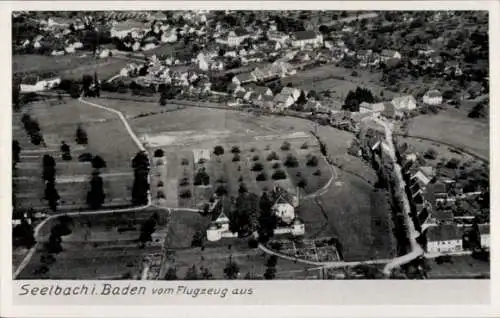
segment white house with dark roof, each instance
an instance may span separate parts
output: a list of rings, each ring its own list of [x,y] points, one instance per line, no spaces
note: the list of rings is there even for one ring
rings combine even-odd
[[[48,90],[55,87],[60,84],[62,78],[58,77],[54,77],[48,78],[43,79],[37,76],[27,77],[22,80],[20,85],[20,89],[22,93],[37,92],[41,91]]]
[[[319,33],[317,33],[313,31],[299,31],[292,35],[291,40],[292,46],[298,48],[303,48],[306,46],[319,47],[324,44],[323,43],[323,36]]]
[[[398,51],[393,50],[383,49],[380,55],[381,61],[385,62],[391,59],[401,59],[402,56],[401,55]]]
[[[433,167],[429,166],[422,166],[424,167],[419,167],[419,169],[412,175],[411,179],[414,180],[419,183],[421,187],[424,187],[428,185],[434,177],[435,177],[436,173]]]
[[[233,77],[232,82],[238,85],[242,85],[248,83],[254,82],[257,80],[253,74],[249,73],[242,73]]]

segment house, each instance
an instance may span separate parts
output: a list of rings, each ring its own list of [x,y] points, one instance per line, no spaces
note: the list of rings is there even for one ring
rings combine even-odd
[[[148,20],[153,21],[165,21],[167,20],[167,16],[162,12],[158,11],[154,13],[149,15],[148,18]]]
[[[270,41],[274,41],[282,45],[286,43],[290,40],[290,36],[284,33],[276,31],[268,31],[267,34],[267,36]]]
[[[412,180],[415,179],[415,181],[419,183],[422,187],[426,187],[431,181],[435,176],[436,174],[433,167],[431,166],[425,166],[419,168],[416,173],[413,174],[411,178]]]
[[[385,62],[391,59],[401,59],[402,55],[398,52],[399,51],[383,49],[380,55],[382,63],[383,62]]]
[[[275,108],[279,111],[282,111],[293,105],[297,100],[300,95],[300,90],[293,88],[288,87],[284,87],[281,92],[274,97]]]
[[[106,49],[102,50],[99,54],[99,58],[105,58],[111,56],[111,51],[109,49]]]
[[[239,46],[243,41],[244,40],[250,37],[250,34],[243,28],[237,28],[236,30],[232,31],[230,31],[227,40],[228,45],[231,46]]]
[[[445,253],[463,251],[463,231],[461,231],[456,224],[442,224],[444,225],[432,226],[425,231],[427,240],[427,244],[426,249],[428,253]]]
[[[383,112],[382,110],[381,115],[387,118],[394,118],[396,115],[396,109],[393,103],[391,102],[385,102],[383,103],[384,107]]]
[[[42,79],[40,77],[36,77],[32,76],[34,77],[29,77],[25,78],[21,81],[20,88],[21,92],[24,93],[37,92],[51,89],[59,85],[61,81],[61,77],[54,77]]]
[[[166,43],[175,43],[178,41],[177,32],[174,30],[169,31],[171,32],[164,32],[161,37],[161,42]]]
[[[396,110],[411,110],[416,109],[417,106],[415,98],[411,95],[407,95],[405,96],[397,97],[392,100],[391,102],[394,106]]]
[[[217,241],[223,238],[232,238],[237,237],[238,233],[232,233],[229,228],[230,221],[224,212],[224,203],[221,199],[212,210],[213,215],[217,215],[217,216],[211,223],[206,231],[207,241]],[[220,209],[220,213],[218,215],[215,213],[217,209]]]
[[[142,51],[146,51],[156,48],[156,45],[153,43],[146,43],[141,49]]]
[[[323,36],[319,33],[317,33],[313,31],[299,31],[294,34],[291,38],[291,42],[293,47],[302,49],[306,46],[319,47],[323,45]]]
[[[201,52],[196,56],[195,61],[199,69],[203,71],[209,71],[210,59],[205,53]]]
[[[256,100],[260,100],[264,98],[264,96],[273,96],[272,90],[270,88],[263,86],[256,86],[251,88],[251,89],[256,95]]]
[[[385,108],[385,107],[384,103],[372,103],[362,102],[360,105],[360,113],[369,113],[367,112],[374,113],[378,113],[382,112]]]
[[[424,94],[423,98],[423,102],[428,105],[438,105],[442,104],[443,100],[442,94],[437,90],[430,90]]]
[[[142,22],[128,20],[124,22],[115,22],[110,30],[111,37],[114,37],[122,39],[126,37],[130,33],[133,38],[137,38],[141,32],[147,32],[151,29]]]
[[[253,74],[249,73],[242,73],[233,77],[232,82],[238,85],[242,85],[248,83],[254,82],[257,80]]]
[[[479,228],[481,248],[490,248],[490,225],[488,224],[479,224],[478,226]]]
[[[298,200],[298,196],[293,195],[278,185],[273,189],[271,196],[274,202],[272,208],[273,213],[277,216],[279,220],[286,224],[292,224],[296,216],[295,209],[299,204]]]

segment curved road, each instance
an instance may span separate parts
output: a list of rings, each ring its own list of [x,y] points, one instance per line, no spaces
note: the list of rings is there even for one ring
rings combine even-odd
[[[75,216],[84,214],[87,215],[93,215],[115,213],[123,213],[142,210],[151,206],[151,195],[149,192],[148,197],[148,203],[141,207],[135,207],[120,209],[101,210],[93,211],[88,211],[68,212],[55,214],[48,217],[37,225],[34,230],[34,237],[37,237],[42,227],[50,220],[62,215]],[[127,132],[137,146],[142,151],[146,151],[145,147],[140,141],[136,134],[134,133],[124,115],[119,111],[100,105],[79,98],[79,101],[92,107],[98,108],[118,115],[124,125]],[[13,279],[16,279],[18,276],[24,269],[30,261],[34,254],[38,246],[37,242],[28,252],[13,274]]]

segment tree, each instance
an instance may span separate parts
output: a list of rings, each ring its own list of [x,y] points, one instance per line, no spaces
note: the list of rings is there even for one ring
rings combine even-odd
[[[342,109],[351,111],[352,112],[358,112],[360,104],[363,102],[371,103],[376,102],[372,92],[368,89],[357,87],[355,91],[349,91],[345,99]]]
[[[158,219],[158,216],[155,212],[151,217],[146,220],[142,225],[140,231],[139,241],[144,244],[144,243],[152,241],[152,234],[156,231],[156,227]]]
[[[213,279],[213,275],[208,268],[204,267],[202,267],[201,270],[201,277],[199,277],[203,280],[209,280]]]
[[[248,192],[247,186],[243,183],[240,183],[238,190],[239,195],[240,194],[243,194]]]
[[[227,195],[228,191],[227,191],[226,187],[222,186],[224,185],[219,185],[216,190],[215,193],[218,194],[216,195],[220,197],[226,195]]]
[[[13,140],[12,143],[12,166],[14,166],[20,161],[20,157],[21,149],[19,142],[17,140]]]
[[[266,181],[267,179],[268,178],[266,173],[264,172],[262,172],[258,174],[256,178],[256,181]]]
[[[237,154],[241,152],[240,147],[235,145],[235,146],[232,147],[231,152],[231,153],[236,154]]]
[[[301,178],[298,183],[297,186],[303,189],[307,186],[307,180],[303,178]]]
[[[214,154],[217,156],[223,155],[224,153],[224,148],[222,146],[218,145],[214,147]]]
[[[95,169],[101,169],[106,167],[107,166],[106,162],[101,156],[97,155],[93,157],[91,161],[92,167]]]
[[[89,96],[90,90],[91,85],[92,85],[94,79],[93,78],[91,75],[85,74],[82,78],[82,84],[83,92],[84,96]]]
[[[70,146],[63,141],[62,140],[60,149],[62,154],[62,160],[64,160],[68,161],[72,159]]]
[[[44,198],[48,201],[49,208],[56,213],[57,209],[58,201],[60,197],[55,187],[55,183],[52,181],[50,182],[46,182],[46,186],[44,194]]]
[[[307,166],[316,167],[318,165],[319,161],[317,157],[315,156],[310,156],[307,161]]]
[[[164,151],[161,149],[156,149],[154,152],[154,156],[155,158],[159,158],[164,157]]]
[[[198,271],[196,265],[192,265],[187,271],[184,278],[186,280],[199,280],[199,276]]]
[[[35,245],[36,241],[34,237],[34,231],[32,226],[28,223],[26,219],[23,218],[21,221],[21,224],[15,226],[12,233],[13,237],[13,244],[16,246],[23,246],[29,249]]]
[[[53,157],[49,155],[44,155],[43,160],[42,158],[43,174],[42,176],[44,181],[50,182],[54,182],[55,180],[55,169],[56,165],[55,161]]]
[[[259,162],[255,162],[257,163],[254,163],[251,169],[253,171],[262,171],[264,168],[263,164]]]
[[[436,149],[435,151],[433,148],[429,148],[429,150],[428,148],[424,154],[424,158],[433,160],[436,159],[437,155]]]
[[[240,193],[236,199],[235,208],[230,219],[230,228],[233,233],[238,233],[240,237],[244,237],[253,233],[257,229],[258,225],[258,196],[253,193],[245,192]]]
[[[289,154],[286,158],[284,164],[287,167],[296,167],[300,164],[299,163],[296,157],[291,154]]]
[[[227,279],[232,280],[237,279],[239,272],[239,266],[230,258],[226,265],[224,269],[224,277]]]
[[[275,151],[274,151],[270,153],[267,158],[268,161],[279,160],[279,157]]]
[[[105,198],[105,195],[103,187],[103,181],[101,177],[98,173],[94,172],[90,182],[90,189],[88,193],[87,194],[87,200],[86,198],[87,203],[91,209],[97,209],[101,207],[104,202]]]
[[[283,151],[287,151],[290,150],[291,145],[290,144],[288,141],[284,141],[280,149]]]
[[[282,180],[287,178],[286,172],[280,169],[278,170],[276,170],[272,175],[272,179],[275,180]]]
[[[264,278],[267,280],[271,280],[275,278],[276,274],[276,268],[274,267],[267,267],[265,272],[264,274]]]
[[[201,167],[195,175],[193,184],[196,186],[201,185],[208,185],[210,182],[210,178],[204,167],[202,169]]]
[[[259,239],[262,242],[266,242],[274,235],[274,231],[277,226],[277,218],[275,214],[272,210],[273,203],[265,191],[260,198],[259,203],[259,207],[260,213],[258,221],[259,225],[258,229]]]
[[[150,168],[149,159],[145,151],[139,151],[136,155],[132,160],[132,167],[134,170],[134,180],[132,190],[132,203],[135,205],[143,205],[148,203],[148,193],[150,188],[149,186],[148,177]]]
[[[84,145],[85,145],[88,143],[88,139],[86,131],[83,129],[81,125],[78,125],[76,132],[76,136],[75,140],[77,144]]]
[[[328,26],[324,25],[320,25],[319,28],[319,32],[324,35],[328,34],[330,30],[329,30]]]

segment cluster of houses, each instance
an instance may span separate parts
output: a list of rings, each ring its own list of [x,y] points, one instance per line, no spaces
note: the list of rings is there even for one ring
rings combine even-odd
[[[291,193],[277,184],[271,192],[269,196],[273,199],[272,212],[277,217],[278,225],[274,232],[275,235],[290,234],[295,237],[299,237],[305,235],[305,223],[297,216],[296,209],[299,205],[299,192],[296,194]],[[212,212],[214,216],[209,226],[206,231],[207,239],[210,241],[218,241],[224,238],[235,238],[239,234],[231,232],[229,224],[230,224],[230,220],[224,211],[224,205],[221,200],[215,202]]]

